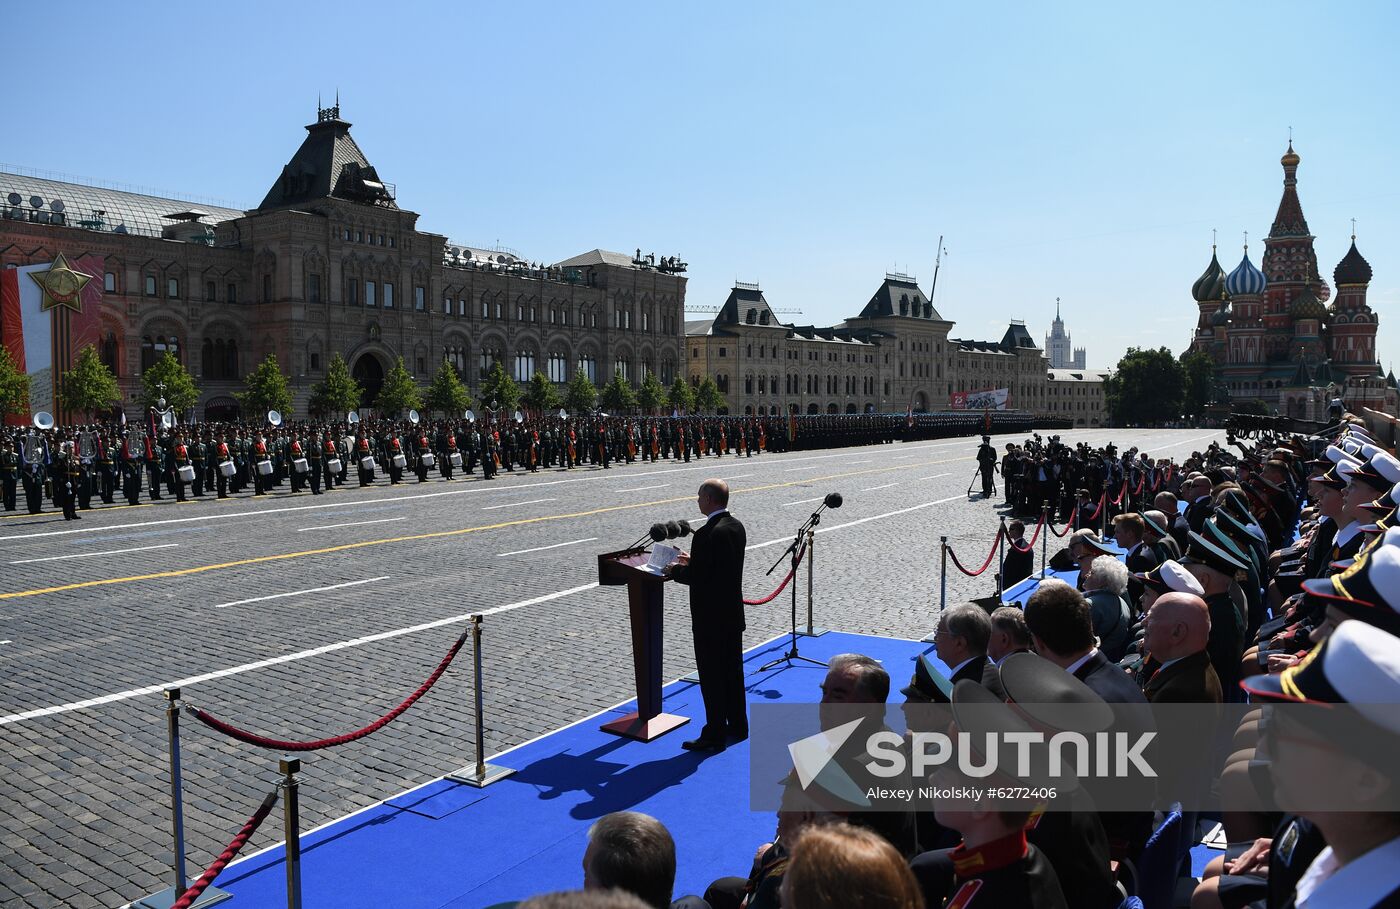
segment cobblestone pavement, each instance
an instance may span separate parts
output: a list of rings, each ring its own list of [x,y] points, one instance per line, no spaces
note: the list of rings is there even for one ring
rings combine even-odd
[[[769,592],[782,574],[764,575],[792,532],[829,490],[844,493],[844,508],[824,515],[817,544],[815,606],[818,624],[846,631],[919,637],[933,628],[938,586],[937,537],[946,533],[966,563],[979,564],[996,530],[996,503],[965,495],[974,470],[975,438],[679,463],[506,474],[497,479],[339,489],[315,500],[307,494],[96,509],[74,525],[55,515],[0,517],[0,744],[7,784],[0,793],[0,906],[117,906],[166,885],[170,856],[162,687],[181,681],[185,699],[245,728],[287,739],[319,738],[363,726],[420,685],[477,611],[510,606],[484,620],[486,739],[491,754],[625,700],[633,693],[625,593],[596,586],[596,553],[625,547],[657,519],[698,518],[693,494],[701,479],[714,475],[731,481],[733,510],[749,529],[746,589],[751,597]],[[435,689],[396,722],[357,743],[305,756],[302,788],[303,826],[320,824],[471,762],[470,662],[465,651]],[[238,744],[187,718],[183,738],[189,872],[195,878],[260,801],[276,777],[276,754]],[[1150,454],[1183,458],[1217,436],[1201,430],[1082,431],[1062,433],[1065,442],[1135,444]],[[684,591],[668,591],[665,678],[692,669]],[[750,611],[747,646],[788,628],[787,595]],[[992,592],[991,572],[979,579],[949,576],[949,601]],[[280,840],[279,825],[268,823],[248,845],[245,854]]]

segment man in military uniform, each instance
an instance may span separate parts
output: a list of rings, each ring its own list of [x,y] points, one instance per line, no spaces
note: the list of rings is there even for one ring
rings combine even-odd
[[[17,500],[16,491],[20,476],[20,465],[19,454],[15,451],[13,440],[7,436],[0,443],[0,496],[3,500],[3,506],[5,511],[15,511],[17,506]]]
[[[997,462],[997,456],[995,450],[991,445],[989,436],[983,435],[976,455],[982,482],[982,494],[984,498],[990,498],[993,494],[993,481],[992,474]]]
[[[197,434],[192,433],[187,449],[189,454],[190,463],[194,470],[194,478],[190,488],[192,496],[202,498],[205,492],[207,477],[206,447],[204,441],[200,440]]]
[[[232,462],[232,457],[229,445],[223,437],[218,437],[211,450],[212,453],[210,457],[214,464],[215,485],[217,498],[222,499],[228,498],[230,477],[225,474],[223,464]]]
[[[321,447],[318,443],[317,434],[314,427],[307,433],[305,449],[303,456],[307,460],[308,470],[304,476],[310,488],[313,495],[321,495],[322,469],[322,454]]]
[[[76,520],[81,518],[76,512],[77,485],[80,480],[80,470],[70,441],[61,444],[58,455],[51,467],[51,478],[54,503],[61,506],[65,520]]]

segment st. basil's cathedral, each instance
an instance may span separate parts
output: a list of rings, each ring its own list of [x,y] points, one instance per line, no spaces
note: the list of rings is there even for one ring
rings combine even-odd
[[[1290,144],[1281,161],[1284,173],[1283,194],[1258,268],[1251,261],[1247,242],[1241,262],[1227,275],[1214,252],[1209,266],[1191,288],[1200,313],[1190,349],[1207,352],[1216,365],[1217,390],[1227,390],[1234,405],[1259,399],[1271,413],[1305,419],[1323,420],[1326,406],[1333,396],[1343,397],[1350,409],[1394,407],[1396,382],[1379,367],[1375,346],[1378,318],[1365,300],[1373,270],[1358,250],[1353,235],[1350,249],[1333,270],[1337,299],[1327,306],[1333,292],[1319,270],[1314,245],[1297,192],[1297,170],[1301,159]]]

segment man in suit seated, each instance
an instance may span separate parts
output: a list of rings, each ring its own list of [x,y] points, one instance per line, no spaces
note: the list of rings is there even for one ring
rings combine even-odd
[[[1034,550],[1024,539],[1025,525],[1020,519],[1013,519],[1007,523],[1006,548],[1001,567],[1002,589],[1006,589],[1030,576],[1034,570]]]
[[[1147,703],[1142,692],[1128,675],[1106,658],[1096,645],[1089,603],[1079,592],[1062,581],[1049,579],[1041,583],[1027,603],[1024,613],[1036,653],[1078,678],[1109,703]]]
[[[620,890],[635,895],[653,909],[708,909],[708,904],[697,896],[686,896],[673,903],[672,893],[676,871],[676,856],[674,840],[664,825],[654,817],[637,812],[623,811],[605,815],[593,824],[588,833],[588,844],[583,858],[584,890]]]
[[[1004,693],[999,680],[996,666],[988,658],[988,646],[992,631],[991,621],[985,610],[973,603],[960,603],[945,609],[941,615],[934,637],[935,654],[950,669],[949,678],[953,685],[965,678],[977,682],[1000,696]]]
[[[1012,653],[1029,651],[1031,644],[1030,634],[1027,628],[1022,610],[1016,606],[1002,606],[993,611],[990,616],[992,631],[988,646],[988,656],[996,665]]]
[[[1141,669],[1138,678],[1150,703],[1221,703],[1223,699],[1219,678],[1211,663],[1207,648],[1210,632],[1210,617],[1207,605],[1201,597],[1190,593],[1172,592],[1161,595],[1154,601],[1146,616],[1144,646],[1150,657]]]

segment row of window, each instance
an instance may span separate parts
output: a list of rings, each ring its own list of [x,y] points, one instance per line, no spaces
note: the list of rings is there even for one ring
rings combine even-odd
[[[353,242],[392,248],[396,247],[396,237],[381,232],[367,231],[360,229],[352,229],[347,227],[342,229],[342,240],[346,242]]]

